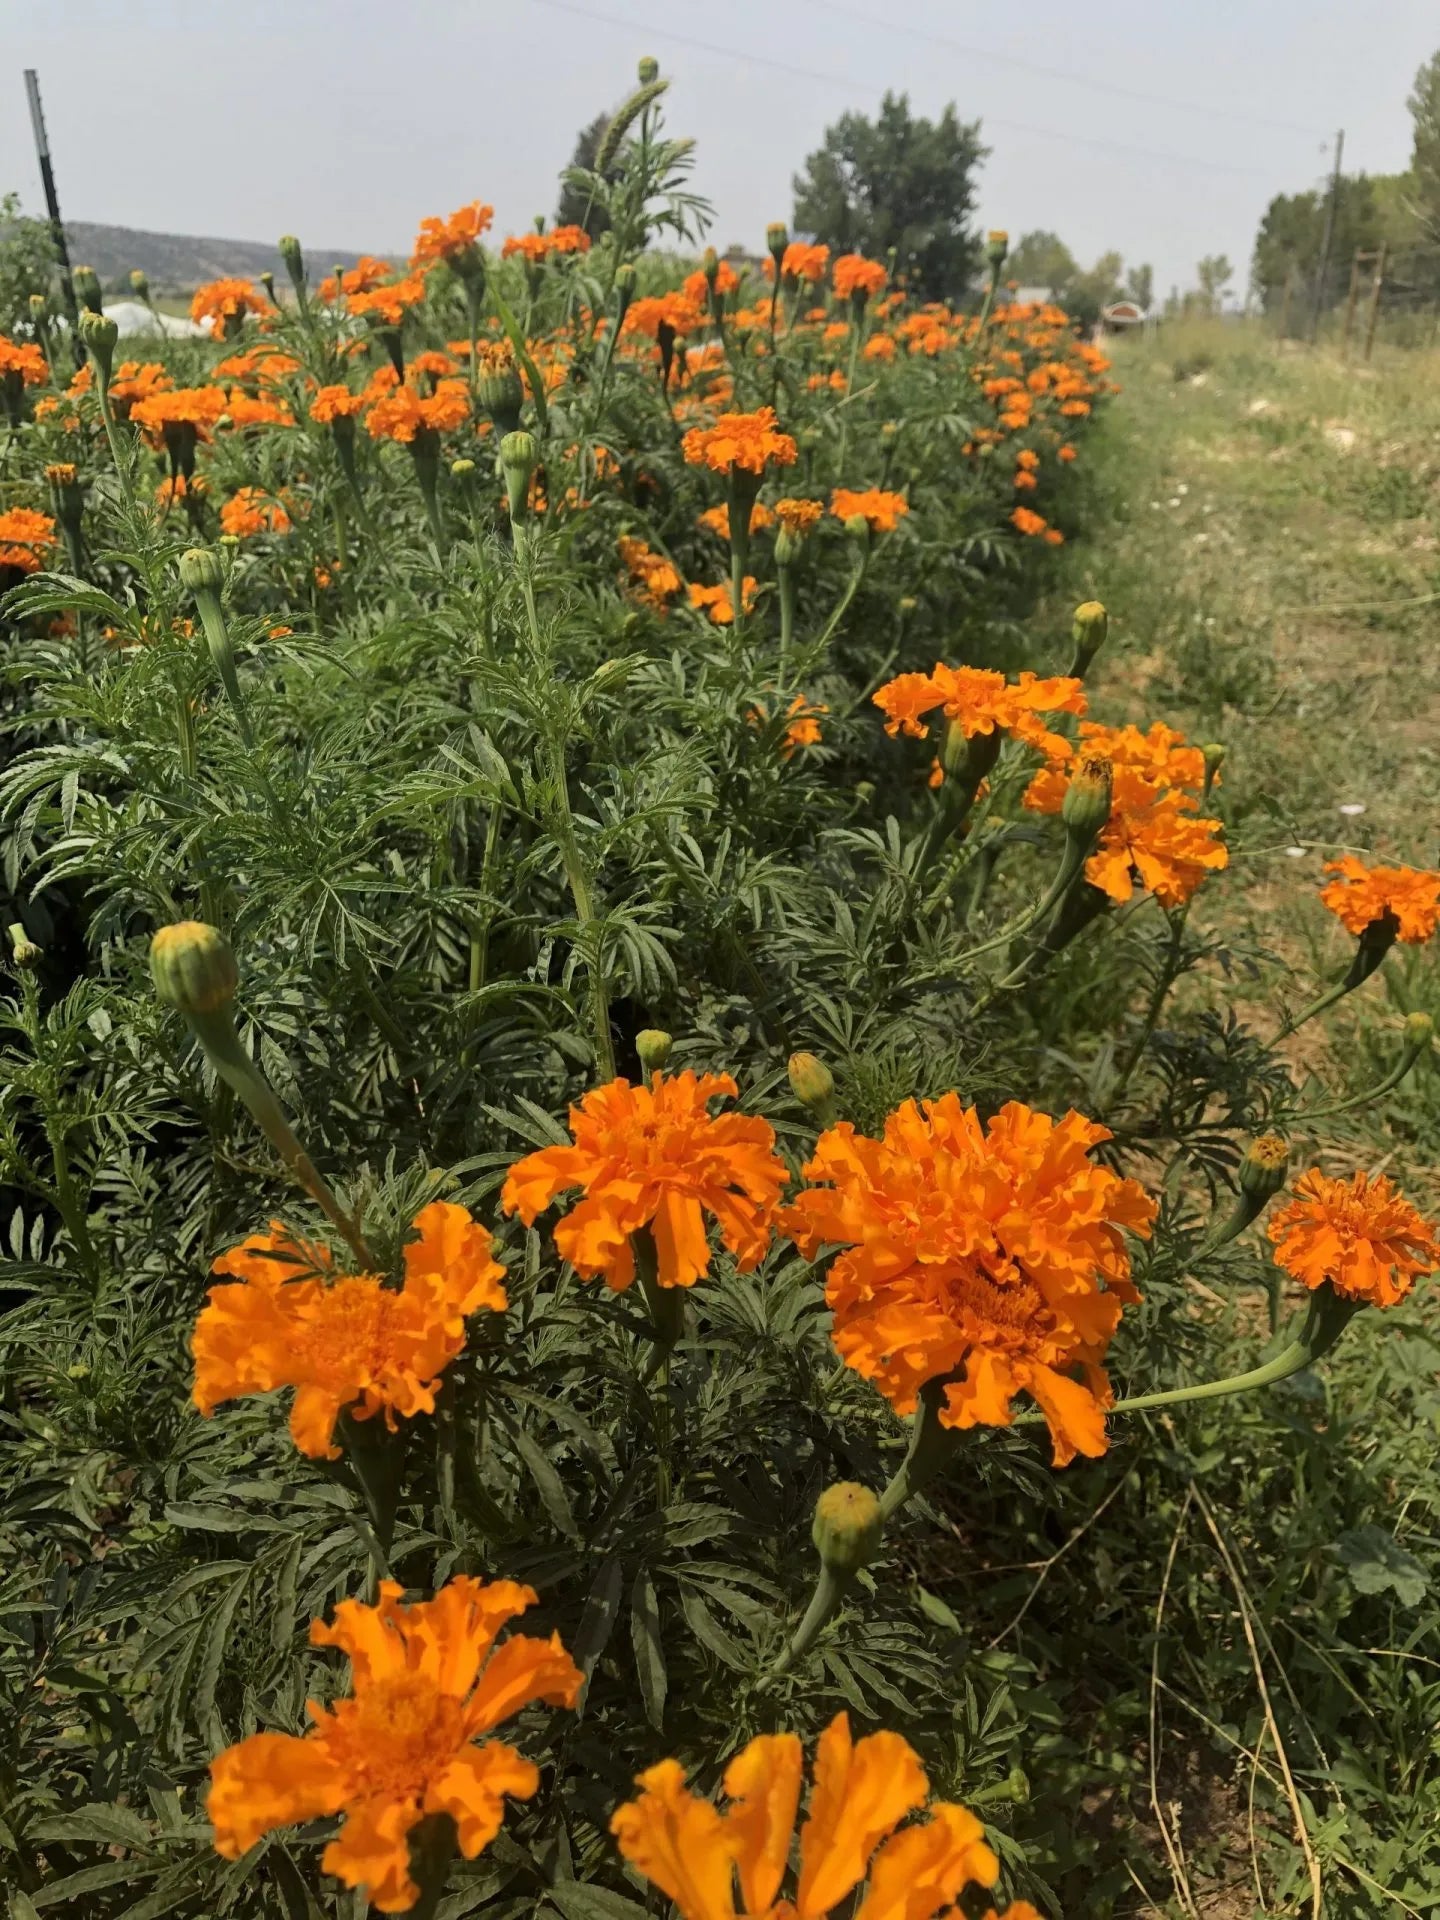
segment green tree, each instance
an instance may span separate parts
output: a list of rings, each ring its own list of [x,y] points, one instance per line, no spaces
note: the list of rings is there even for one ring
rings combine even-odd
[[[1045,287],[1057,298],[1074,278],[1078,270],[1074,257],[1059,236],[1046,230],[1036,230],[1022,235],[1011,251],[1006,263],[1006,276],[1023,286]]]
[[[1203,257],[1197,265],[1198,303],[1200,310],[1209,315],[1218,314],[1222,308],[1227,288],[1234,276],[1234,269],[1226,256],[1221,254]]]
[[[826,131],[823,146],[807,158],[804,174],[795,175],[793,227],[840,252],[857,251],[882,260],[892,249],[911,286],[922,298],[956,299],[974,278],[982,255],[979,239],[968,223],[975,201],[975,176],[986,151],[979,139],[979,123],[961,123],[951,103],[936,122],[912,116],[907,96],[886,93],[874,122],[857,113],[846,114]]]
[[[1407,104],[1413,120],[1412,172],[1417,213],[1429,240],[1440,241],[1440,51],[1418,70]]]
[[[22,216],[19,195],[10,192],[0,197],[0,330],[12,334],[20,323],[29,321],[29,301],[31,294],[48,292],[53,284],[55,252],[48,222]]]
[[[1123,259],[1117,251],[1111,251],[1102,255],[1089,270],[1075,272],[1067,286],[1059,290],[1060,298],[1075,323],[1087,328],[1097,325],[1102,309],[1119,298],[1122,290]]]
[[[1274,196],[1258,229],[1251,265],[1251,282],[1265,311],[1273,312],[1282,305],[1287,277],[1292,279],[1292,293],[1312,300],[1323,240],[1328,192],[1313,192]],[[1349,264],[1356,249],[1372,250],[1384,241],[1396,245],[1403,217],[1398,175],[1377,180],[1363,174],[1340,177],[1325,299],[1330,306],[1343,296],[1349,280]]]
[[[579,225],[595,240],[609,227],[608,215],[579,184],[562,176],[556,219],[556,225]],[[597,155],[611,116],[603,112],[578,133],[570,167],[593,172]]]
[[[1130,268],[1126,276],[1124,291],[1125,296],[1147,311],[1151,308],[1154,298],[1153,268],[1149,263]]]

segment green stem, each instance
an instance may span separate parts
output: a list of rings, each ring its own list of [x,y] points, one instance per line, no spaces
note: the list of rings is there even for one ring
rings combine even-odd
[[[377,1264],[362,1236],[356,1220],[345,1211],[304,1150],[272,1090],[241,1047],[228,1006],[207,1013],[186,1015],[187,1021],[221,1080],[241,1098],[257,1124],[300,1184],[337,1228],[365,1272],[377,1272]]]
[[[854,1581],[854,1574],[842,1572],[822,1565],[812,1597],[806,1612],[772,1670],[774,1676],[782,1675],[803,1658],[838,1611]]]
[[[789,655],[793,640],[797,596],[793,565],[777,565],[777,578],[780,615],[780,632],[777,676],[781,687],[785,688]]]
[[[74,1245],[83,1270],[92,1287],[98,1287],[100,1270],[93,1242],[89,1232],[86,1210],[79,1197],[69,1159],[65,1128],[57,1117],[46,1115],[45,1126],[54,1170],[56,1204]]]
[[[1141,1029],[1127,1054],[1114,1084],[1096,1116],[1101,1119],[1119,1103],[1149,1044],[1170,989],[1178,977],[1184,931],[1190,905],[1189,901],[1169,916],[1170,938],[1164,962],[1149,1001]]]
[[[108,380],[96,362],[96,387],[105,434],[121,487],[127,502],[133,510],[136,504],[130,465],[122,453],[108,391]]]
[[[845,398],[848,403],[854,391],[860,344],[861,326],[860,319],[852,313],[851,322],[851,339]],[[842,418],[841,434],[837,460],[837,470],[843,479],[845,468],[850,410],[847,404],[841,408]]]
[[[1080,875],[1089,852],[1089,843],[1067,833],[1061,864],[1043,898],[988,940],[962,953],[958,960],[966,963],[1005,945],[1034,926],[1059,905]]]
[[[1360,935],[1355,954],[1347,974],[1295,1016],[1286,1022],[1275,1036],[1272,1045],[1286,1038],[1362,984],[1379,968],[1395,942],[1399,929],[1394,916],[1387,911],[1381,918],[1369,924]]]
[[[605,977],[601,931],[594,907],[584,860],[578,843],[568,789],[568,775],[562,752],[556,751],[554,776],[557,796],[556,834],[576,913],[583,933],[593,950],[586,954],[597,1070],[605,1082],[616,1077],[616,1067],[611,1029],[608,985]]]
[[[1284,1117],[1290,1125],[1305,1125],[1319,1119],[1327,1119],[1373,1102],[1398,1087],[1431,1044],[1428,1040],[1421,1046],[1407,1047],[1400,1061],[1390,1074],[1369,1089],[1332,1103],[1314,1108],[1296,1110]]]
[[[813,652],[819,654],[829,642],[854,598],[866,570],[869,556],[868,544],[862,550],[854,566],[850,579],[818,640],[814,645]]]

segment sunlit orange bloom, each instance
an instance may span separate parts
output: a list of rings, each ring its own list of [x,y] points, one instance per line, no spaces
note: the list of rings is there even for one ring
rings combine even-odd
[[[669,600],[680,592],[684,583],[678,571],[665,557],[652,551],[644,540],[634,536],[621,536],[618,541],[620,557],[628,572],[634,597],[655,610],[663,612]]]
[[[808,535],[818,523],[824,511],[820,502],[800,497],[787,497],[776,501],[774,511],[775,517],[781,526],[794,537],[802,538]]]
[[[710,284],[703,270],[697,270],[685,278],[683,285],[684,296],[698,307],[704,308],[710,296]],[[721,259],[717,264],[715,287],[716,294],[722,299],[737,289],[740,283],[739,277],[729,263]]]
[[[373,256],[362,255],[354,267],[344,271],[338,280],[333,274],[321,282],[317,293],[322,300],[331,301],[343,293],[348,296],[370,290],[392,277],[395,270],[391,263]]]
[[[901,1822],[925,1805],[929,1782],[917,1756],[900,1734],[882,1731],[852,1742],[847,1715],[841,1712],[817,1741],[808,1814],[799,1834],[799,1870],[793,1894],[782,1898],[803,1785],[803,1748],[795,1733],[760,1735],[739,1752],[726,1768],[722,1784],[730,1804],[724,1811],[688,1790],[680,1762],[666,1759],[637,1776],[640,1796],[616,1809],[610,1825],[623,1859],[674,1902],[684,1920],[821,1920],[869,1880],[854,1910],[856,1920],[930,1920],[953,1904],[967,1885],[994,1886],[999,1870],[979,1819],[957,1803],[931,1802],[928,1819],[902,1827]]]
[[[893,531],[900,518],[909,513],[908,503],[901,494],[873,488],[861,491],[838,488],[832,491],[829,512],[841,521],[858,516],[865,518],[873,533]]]
[[[1033,471],[1025,468],[1017,468],[1013,476],[1013,484],[1017,490],[1035,490],[1038,486],[1038,479]]]
[[[364,395],[355,393],[343,384],[329,384],[318,389],[313,398],[309,410],[311,418],[321,424],[330,424],[338,419],[352,417],[361,411],[365,403]]]
[[[701,513],[697,518],[697,525],[715,533],[721,538],[729,541],[729,512],[728,503],[722,503]],[[766,504],[757,500],[752,506],[749,523],[751,533],[768,528],[775,523],[776,515]]]
[[[1144,734],[1133,726],[1111,728],[1085,720],[1080,727],[1080,752],[1100,753],[1112,761],[1112,811],[1085,869],[1087,879],[1119,904],[1131,899],[1136,883],[1152,892],[1166,908],[1181,905],[1192,896],[1208,872],[1221,870],[1229,863],[1220,821],[1196,813],[1204,780],[1204,757],[1200,749],[1188,746],[1181,735],[1157,722]],[[1063,802],[1076,750],[1066,741],[1052,751],[1051,763],[1033,777],[1023,803],[1037,812],[1058,813]]]
[[[692,581],[687,588],[689,603],[693,609],[707,613],[712,623],[718,626],[733,625],[734,611],[730,587],[726,585],[709,586]],[[747,614],[752,609],[759,584],[755,577],[746,575],[742,587],[744,610]]]
[[[722,474],[737,469],[756,475],[763,474],[768,464],[785,467],[797,461],[798,449],[794,438],[779,430],[774,408],[765,405],[754,412],[723,412],[711,427],[690,429],[683,438],[682,449],[686,463],[706,466]]]
[[[1012,1397],[1024,1390],[1037,1401],[1051,1430],[1056,1465],[1106,1450],[1105,1411],[1111,1396],[1102,1361],[1124,1306],[1136,1300],[1122,1228],[1146,1237],[1157,1209],[1138,1184],[1090,1163],[1088,1150],[1111,1137],[1108,1130],[1071,1111],[1059,1122],[1012,1101],[986,1125],[952,1093],[922,1105],[907,1100],[887,1121],[879,1142],[843,1122],[821,1134],[805,1178],[830,1184],[806,1188],[781,1215],[780,1227],[812,1260],[825,1245],[848,1248],[833,1261],[827,1283],[835,1344],[845,1363],[876,1384],[900,1415],[912,1413],[927,1380],[947,1381],[939,1420],[948,1427],[1010,1424]]]
[[[501,251],[503,259],[510,259],[519,255],[535,266],[542,263],[550,250],[547,235],[532,231],[521,235],[511,235],[504,240]]]
[[[848,299],[857,294],[867,298],[884,290],[888,276],[884,264],[866,258],[858,253],[840,255],[835,261],[832,276],[832,285],[835,296],[838,300]]]
[[[774,1152],[775,1132],[765,1119],[733,1113],[710,1116],[709,1101],[739,1091],[730,1075],[699,1075],[687,1070],[676,1075],[653,1074],[650,1085],[632,1086],[621,1077],[591,1091],[568,1113],[573,1144],[539,1149],[511,1167],[502,1191],[502,1206],[529,1226],[560,1193],[580,1187],[584,1195],[555,1227],[555,1247],[585,1280],[601,1276],[614,1292],[630,1287],[635,1271],[631,1236],[646,1226],[653,1235],[661,1287],[689,1287],[709,1272],[711,1257],[703,1214],[710,1213],[741,1272],[753,1269],[770,1245],[772,1212],[789,1173]]]
[[[458,362],[448,354],[433,350],[425,350],[417,354],[406,363],[406,380],[414,383],[418,376],[429,376],[438,380],[456,375],[460,370]]]
[[[271,343],[262,341],[242,352],[228,356],[214,367],[211,374],[214,379],[252,380],[262,385],[275,382],[298,370],[300,361]]]
[[[551,252],[565,254],[583,254],[591,250],[591,237],[583,227],[574,223],[567,223],[552,229],[548,236]]]
[[[849,323],[845,321],[838,321],[825,326],[821,336],[823,342],[827,344],[834,344],[849,337],[850,331]]]
[[[209,492],[209,484],[205,476],[198,474],[191,475],[188,480],[182,472],[163,478],[155,489],[155,501],[166,509],[189,497],[201,497]]]
[[[117,368],[109,391],[111,406],[118,417],[128,419],[136,403],[173,386],[172,378],[162,363],[140,363],[128,361]]]
[[[890,680],[873,695],[873,702],[886,716],[886,733],[924,737],[928,730],[920,717],[941,706],[947,720],[959,725],[967,738],[1000,730],[1049,754],[1063,754],[1069,743],[1046,729],[1039,715],[1060,712],[1083,714],[1087,704],[1081,682],[1064,676],[1042,678],[1026,670],[1013,683],[997,671],[966,667],[953,668],[938,662],[931,674],[907,673]]]
[[[1017,468],[1032,471],[1038,468],[1040,464],[1040,455],[1032,449],[1022,449],[1015,455]]]
[[[657,340],[662,325],[676,335],[683,335],[704,325],[707,319],[704,310],[680,293],[668,293],[664,295],[647,297],[632,301],[626,311],[622,331],[626,335],[641,334]]]
[[[1012,511],[1009,517],[1013,525],[1024,535],[1031,537],[1040,536],[1048,531],[1048,523],[1042,516],[1023,506],[1017,506]]]
[[[477,200],[457,210],[445,219],[433,216],[422,219],[410,263],[412,267],[443,260],[451,260],[476,245],[481,235],[489,229],[493,219],[493,208]]]
[[[1293,1201],[1275,1213],[1267,1228],[1278,1265],[1312,1291],[1328,1281],[1341,1296],[1386,1308],[1397,1303],[1411,1290],[1415,1277],[1440,1268],[1440,1240],[1435,1229],[1386,1178],[1358,1172],[1347,1180],[1329,1178],[1314,1168],[1295,1181]]]
[[[1432,937],[1440,923],[1440,872],[1387,865],[1369,866],[1351,854],[1326,864],[1325,871],[1339,875],[1322,889],[1320,899],[1353,935],[1362,935],[1370,925],[1389,916],[1396,924],[1398,941],[1420,944]]]
[[[1074,446],[1067,444],[1060,445],[1057,451],[1057,459],[1068,464],[1072,462],[1077,458],[1077,451]]]
[[[366,417],[367,430],[373,438],[388,438],[409,445],[421,430],[436,432],[452,430],[465,422],[469,415],[470,402],[468,389],[462,380],[441,379],[432,395],[422,396],[409,386],[398,386],[374,404]]]
[[[45,554],[56,545],[55,520],[45,512],[21,507],[16,507],[0,512],[0,569],[10,569],[29,574],[39,570]]]
[[[782,279],[807,281],[813,284],[823,280],[827,271],[830,251],[827,245],[815,245],[794,241],[786,247],[781,263]],[[774,280],[774,258],[767,257],[762,266],[766,280]]]
[[[424,272],[416,272],[402,278],[347,296],[347,310],[352,316],[368,318],[388,327],[399,327],[407,310],[424,299],[426,288]]]
[[[223,1751],[212,1762],[207,1808],[220,1855],[233,1861],[273,1830],[343,1813],[343,1825],[322,1856],[322,1868],[353,1888],[364,1887],[372,1905],[382,1913],[408,1913],[421,1893],[410,1872],[410,1832],[427,1814],[451,1815],[461,1853],[473,1860],[494,1840],[503,1822],[505,1796],[528,1800],[539,1788],[539,1770],[506,1741],[483,1738],[533,1702],[572,1709],[584,1679],[555,1633],[545,1639],[515,1633],[496,1645],[501,1629],[537,1601],[535,1591],[510,1581],[487,1583],[460,1575],[428,1600],[405,1606],[400,1583],[381,1581],[377,1606],[344,1599],[334,1609],[333,1624],[311,1623],[311,1644],[341,1649],[351,1663],[350,1693],[327,1706],[309,1702],[312,1725],[304,1736],[260,1732]]]
[[[836,368],[827,373],[821,372],[812,373],[807,380],[807,389],[812,392],[827,389],[837,391],[844,391],[849,383],[843,370]]]
[[[326,1250],[297,1240],[278,1223],[215,1260],[212,1271],[234,1277],[231,1283],[212,1287],[191,1338],[195,1364],[194,1403],[207,1416],[225,1399],[296,1388],[289,1429],[299,1451],[315,1458],[338,1458],[333,1429],[342,1411],[361,1421],[382,1412],[393,1429],[397,1417],[433,1411],[441,1371],[463,1349],[466,1317],[480,1309],[504,1311],[503,1267],[491,1255],[491,1237],[461,1206],[436,1200],[420,1211],[412,1225],[418,1237],[404,1248],[405,1283],[397,1290],[371,1274],[336,1276]]]
[[[149,396],[133,405],[130,418],[141,429],[148,443],[157,449],[163,446],[166,427],[193,427],[199,439],[206,440],[221,415],[227,411],[228,401],[224,388],[207,386],[198,388],[181,388],[164,391],[152,391]]]
[[[821,744],[823,739],[820,719],[830,711],[827,705],[810,703],[803,694],[797,694],[787,710],[789,721],[781,745],[782,756],[788,760],[798,748]]]
[[[237,430],[262,426],[294,426],[294,420],[286,401],[262,395],[252,395],[241,387],[233,387],[227,395],[225,410],[233,427]]]
[[[876,333],[867,341],[863,351],[863,358],[868,360],[887,361],[894,359],[897,351],[895,339],[890,334]]]
[[[248,280],[236,278],[222,278],[198,287],[192,299],[190,311],[191,320],[198,323],[208,321],[213,335],[217,339],[225,338],[232,322],[237,323],[248,313],[265,313],[268,304]]]
[[[261,488],[243,487],[220,507],[219,517],[222,533],[244,538],[265,532],[282,533],[290,530],[291,520],[283,505],[269,497]]]
[[[18,374],[21,386],[43,384],[50,378],[50,371],[41,348],[34,342],[17,342],[0,333],[0,377]]]

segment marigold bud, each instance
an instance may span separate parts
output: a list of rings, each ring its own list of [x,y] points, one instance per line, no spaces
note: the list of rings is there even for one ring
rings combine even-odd
[[[635,1046],[640,1063],[647,1077],[652,1073],[663,1070],[669,1059],[673,1043],[672,1037],[668,1032],[658,1029],[645,1029],[636,1034]]]
[[[85,265],[78,265],[72,269],[72,284],[77,297],[89,311],[98,315],[102,310],[101,288],[98,276],[93,268]]]
[[[89,309],[80,316],[79,331],[81,340],[94,357],[103,381],[109,383],[115,348],[118,338],[118,326],[114,320],[95,309]]]
[[[179,562],[179,573],[182,584],[193,594],[209,591],[218,593],[224,582],[224,568],[219,555],[213,549],[197,547],[184,551]]]
[[[37,968],[43,956],[43,949],[30,939],[23,925],[19,922],[10,924],[8,931],[11,946],[13,963],[17,969],[23,972],[30,972]]]
[[[1082,674],[1108,637],[1108,613],[1105,605],[1097,600],[1083,602],[1075,610],[1072,623],[1072,640],[1075,651],[1075,659]],[[1073,677],[1079,677],[1073,665],[1071,671]]]
[[[1207,796],[1217,779],[1226,756],[1226,747],[1221,743],[1207,743],[1201,748],[1204,765],[1204,792]]]
[[[1066,789],[1061,808],[1061,818],[1072,835],[1088,842],[1095,839],[1108,821],[1112,804],[1113,764],[1107,755],[1088,753],[1082,755]]]
[[[719,272],[719,259],[715,249],[707,246],[702,257],[701,271],[709,286],[713,291]]]
[[[1432,1017],[1427,1012],[1418,1011],[1407,1014],[1403,1027],[1404,1048],[1418,1055],[1427,1051],[1433,1042],[1434,1024]]]
[[[476,464],[473,460],[466,458],[458,458],[452,462],[450,470],[452,477],[456,480],[463,483],[468,482],[476,470]]]
[[[638,80],[643,87],[651,84],[658,78],[659,72],[658,60],[652,56],[642,56],[638,62],[637,67]]]
[[[203,922],[186,921],[159,929],[152,939],[149,955],[152,977],[159,999],[189,1015],[209,1014],[232,1002],[238,983],[238,972],[232,951],[222,933]]]
[[[985,248],[986,258],[997,272],[1007,256],[1009,248],[1008,230],[995,229],[987,232]]]
[[[847,517],[843,523],[845,533],[850,539],[862,544],[868,544],[871,529],[869,521],[864,514],[854,514]]]
[[[279,306],[275,293],[275,277],[269,269],[260,271],[258,277],[268,297],[273,304]]]
[[[787,1065],[787,1074],[792,1091],[799,1102],[809,1110],[824,1127],[832,1123],[834,1115],[835,1082],[829,1067],[813,1052],[798,1051],[790,1055]]]
[[[144,270],[137,268],[131,270],[129,276],[130,285],[135,294],[143,301],[149,303],[151,292],[148,277]]]
[[[477,396],[480,404],[491,416],[497,430],[503,435],[518,431],[524,397],[523,383],[514,364],[506,362],[481,370],[477,383]]]
[[[523,430],[506,433],[499,443],[499,461],[503,476],[512,523],[518,524],[526,514],[529,483],[538,463],[538,446],[533,435]]]
[[[833,1573],[852,1574],[872,1559],[880,1541],[883,1525],[879,1498],[867,1488],[855,1482],[841,1482],[826,1488],[817,1501],[812,1529],[812,1538],[825,1568]]]
[[[37,322],[41,321],[46,317],[48,310],[48,304],[46,298],[43,294],[30,294],[29,299],[29,308],[32,320]]]
[[[1240,1191],[1249,1199],[1262,1205],[1284,1186],[1288,1170],[1290,1151],[1289,1143],[1277,1134],[1264,1134],[1251,1141],[1240,1163],[1238,1181]]]
[[[780,262],[789,244],[789,235],[787,225],[782,222],[773,222],[766,226],[766,240],[767,248],[775,261],[778,272]]]
[[[277,244],[277,250],[293,284],[299,291],[305,284],[305,268],[301,244],[295,235],[282,235]]]

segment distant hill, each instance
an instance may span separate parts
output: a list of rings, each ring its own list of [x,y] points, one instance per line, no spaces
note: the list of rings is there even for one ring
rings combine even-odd
[[[142,268],[157,292],[183,293],[211,279],[233,275],[254,278],[262,271],[272,271],[284,285],[286,276],[274,243],[166,234],[82,221],[65,222],[71,262],[93,267],[107,290],[128,292],[131,269]],[[351,250],[305,246],[310,278],[319,280],[338,264],[349,268],[360,256]]]

